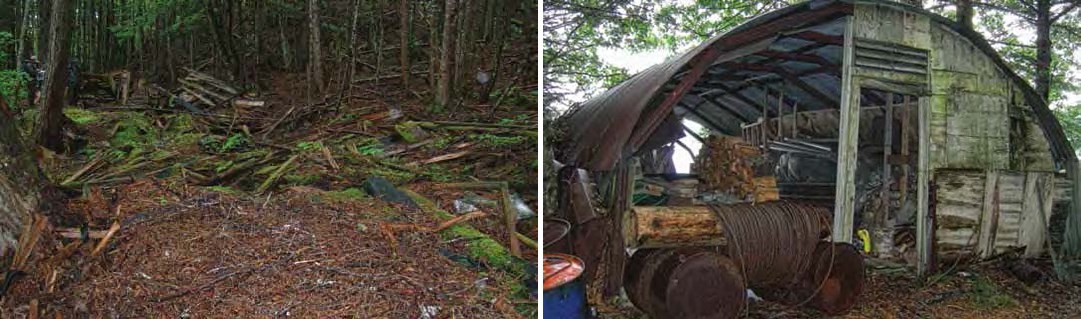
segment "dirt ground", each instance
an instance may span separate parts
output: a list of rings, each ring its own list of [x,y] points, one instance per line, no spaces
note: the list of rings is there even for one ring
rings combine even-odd
[[[153,181],[142,181],[117,189],[115,205],[105,195],[71,202],[72,212],[100,212],[107,206],[117,206],[123,227],[101,256],[89,257],[93,243],[84,244],[68,258],[56,258],[60,253],[38,253],[37,267],[16,283],[3,302],[5,317],[25,317],[34,301],[47,319],[58,313],[68,318],[227,317],[251,317],[476,318],[514,318],[535,305],[535,298],[520,288],[536,278],[514,277],[466,257],[463,239],[445,239],[436,234],[418,231],[394,231],[395,246],[380,227],[389,224],[437,225],[432,213],[418,210],[403,214],[403,209],[374,200],[358,200],[309,188],[294,188],[262,198],[248,198],[203,188],[172,189]],[[44,241],[38,249],[47,250],[73,241],[54,238]],[[478,228],[498,227],[498,221],[478,221]]]
[[[996,261],[976,265],[960,266],[945,274],[931,277],[925,280],[917,279],[911,269],[868,267],[865,290],[856,308],[844,315],[834,318],[866,319],[889,318],[953,318],[966,319],[1061,318],[1081,318],[1081,286],[1045,279],[1032,284],[1024,284],[1002,266],[1003,262]],[[746,318],[772,319],[777,318],[829,318],[820,312],[806,308],[797,308],[768,301],[750,302]],[[643,314],[632,306],[624,297],[617,309],[600,313],[600,318],[644,318]],[[1052,274],[1049,261],[1037,261],[1040,269],[1047,274]]]

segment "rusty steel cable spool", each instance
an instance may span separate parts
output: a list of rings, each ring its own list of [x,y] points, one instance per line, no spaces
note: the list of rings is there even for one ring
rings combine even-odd
[[[823,237],[823,229],[828,229],[828,211],[818,206],[781,201],[755,204],[715,205],[710,206],[720,219],[727,242],[725,252],[739,267],[742,275],[751,287],[788,287],[798,284],[813,264],[815,248]]]
[[[700,252],[684,259],[672,272],[668,279],[668,284],[666,288],[666,307],[672,318],[683,318],[726,319],[737,318],[745,305],[746,295],[746,286],[738,268],[732,260],[714,252]]]
[[[642,265],[634,267],[639,270],[633,286],[627,286],[629,298],[637,307],[652,318],[670,318],[666,303],[667,297],[667,288],[670,275],[675,268],[679,266],[686,257],[702,251],[702,248],[675,248],[673,249],[659,249],[642,258]],[[635,276],[635,273],[627,273],[626,276]]]
[[[832,243],[824,242],[819,244],[816,250],[815,263],[807,277],[810,281],[810,287],[814,287],[809,305],[829,315],[840,315],[851,309],[856,303],[864,287],[864,265],[862,256],[854,246],[844,243]]]
[[[638,299],[639,295],[638,290],[642,271],[646,263],[647,258],[651,255],[660,252],[662,249],[637,249],[628,260],[624,272],[624,289],[628,298],[632,304],[638,305],[643,301]]]

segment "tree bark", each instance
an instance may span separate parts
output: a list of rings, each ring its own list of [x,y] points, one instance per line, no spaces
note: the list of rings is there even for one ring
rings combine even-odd
[[[70,49],[70,29],[73,17],[73,13],[71,0],[57,0],[52,3],[53,10],[49,35],[50,40],[44,89],[44,106],[39,116],[35,139],[39,145],[58,152],[63,151],[63,143],[62,128],[67,121],[63,111],[66,102],[65,95],[68,76],[67,71]]]
[[[324,86],[321,46],[320,33],[319,10],[318,0],[308,0],[308,6],[310,37],[309,49],[310,53],[309,60],[309,74],[317,92],[323,92]]]
[[[435,104],[441,109],[447,107],[453,98],[451,95],[454,75],[453,57],[455,56],[455,36],[458,30],[456,26],[457,14],[457,0],[446,0],[442,41],[442,49],[440,63],[440,76],[438,80],[435,100]]]
[[[960,26],[970,29],[973,29],[973,17],[974,13],[972,4],[972,0],[957,0],[956,4],[957,8],[957,21]]]
[[[29,149],[22,143],[15,118],[0,91],[0,145],[5,146],[0,148],[0,172],[0,257],[7,257],[12,253],[22,232],[24,224],[32,213],[36,211],[40,204],[39,193],[41,182],[41,175]]]
[[[37,55],[45,55],[48,51],[49,41],[48,37],[50,28],[50,21],[52,12],[51,7],[53,1],[40,1],[38,5],[39,22]],[[41,59],[47,59],[47,57],[42,56]],[[51,62],[46,60],[43,62]]]
[[[1036,45],[1037,49],[1036,64],[1036,77],[1035,81],[1037,93],[1047,102],[1050,103],[1051,69],[1052,58],[1051,27],[1051,0],[1036,0],[1036,7],[1037,10],[1036,15],[1037,19],[1036,24],[1037,35]]]

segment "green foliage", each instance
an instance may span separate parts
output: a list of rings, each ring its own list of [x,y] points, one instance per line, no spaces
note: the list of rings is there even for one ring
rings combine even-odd
[[[535,139],[528,138],[527,136],[502,136],[485,133],[483,134],[470,134],[469,138],[480,143],[498,148],[503,147],[507,147],[519,145],[528,142],[535,141]]]
[[[70,107],[63,110],[64,114],[75,123],[81,125],[85,125],[97,122],[101,120],[101,116],[97,112],[89,110],[78,108]]]
[[[382,144],[377,142],[372,144],[368,144],[358,147],[358,151],[363,155],[367,156],[371,156],[380,155],[384,153],[384,149],[382,148]]]
[[[247,145],[248,143],[248,139],[246,135],[240,133],[236,133],[227,138],[225,142],[222,145],[219,151],[223,153],[239,149]]]
[[[300,151],[309,153],[314,152],[320,152],[323,147],[322,141],[316,141],[314,142],[299,142],[297,145],[297,149]]]
[[[631,75],[625,70],[602,62],[598,52],[603,48],[626,50],[637,52],[662,50],[674,53],[731,28],[756,15],[787,5],[787,1],[767,0],[738,0],[734,1],[704,0],[691,2],[652,0],[639,1],[623,0],[567,0],[546,2],[544,20],[545,33],[544,44],[544,101],[546,110],[568,106],[627,79]]]
[[[996,284],[986,277],[979,276],[974,279],[971,295],[972,300],[976,307],[983,309],[994,309],[1008,307],[1014,307],[1018,302],[1000,289]]]

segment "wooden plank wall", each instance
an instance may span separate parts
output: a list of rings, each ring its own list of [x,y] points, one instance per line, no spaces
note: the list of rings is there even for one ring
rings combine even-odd
[[[939,170],[936,174],[937,201],[936,212],[937,224],[935,238],[940,255],[958,255],[977,254],[983,258],[1015,248],[1025,247],[1024,254],[1027,258],[1041,255],[1046,246],[1046,237],[1052,205],[1069,202],[1068,194],[1070,186],[1065,175],[1046,172],[1028,172],[1001,170]]]

